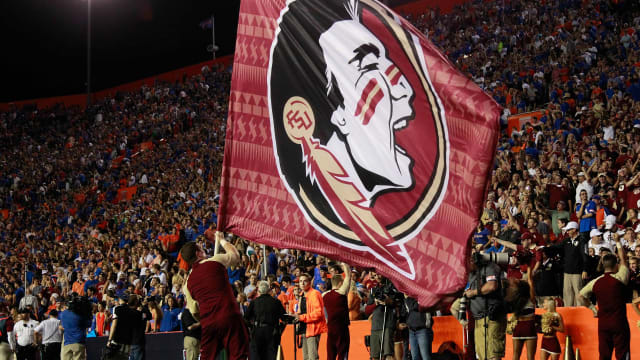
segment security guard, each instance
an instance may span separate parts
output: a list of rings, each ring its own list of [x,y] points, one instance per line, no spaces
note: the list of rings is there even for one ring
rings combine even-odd
[[[271,296],[269,283],[261,280],[258,284],[258,292],[259,296],[251,302],[245,314],[245,318],[250,324],[253,329],[251,339],[251,359],[255,359],[276,360],[278,346],[280,343],[280,320],[284,320],[285,316],[285,310],[280,301]]]
[[[52,309],[49,313],[49,318],[40,323],[34,330],[35,337],[42,345],[42,360],[60,360],[63,335],[60,329],[61,322],[58,318],[58,312],[56,309]]]

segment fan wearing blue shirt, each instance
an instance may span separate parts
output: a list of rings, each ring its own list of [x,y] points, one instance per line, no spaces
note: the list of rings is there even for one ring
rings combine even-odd
[[[64,341],[61,354],[63,358],[84,358],[85,356],[86,330],[91,326],[92,316],[84,316],[72,310],[65,310],[60,315],[61,325],[64,330]]]
[[[484,245],[486,244],[488,240],[488,236],[490,235],[490,231],[487,229],[480,226],[479,227],[478,231],[474,234],[474,242],[477,244]]]
[[[180,321],[179,316],[183,309],[176,307],[176,300],[172,297],[168,297],[168,303],[162,307],[163,315],[160,327],[160,332],[176,331],[180,331]]]
[[[579,229],[580,233],[589,233],[591,230],[596,228],[596,220],[595,216],[597,208],[595,202],[588,199],[588,195],[586,190],[580,190],[580,202],[576,204],[576,215],[579,220]]]

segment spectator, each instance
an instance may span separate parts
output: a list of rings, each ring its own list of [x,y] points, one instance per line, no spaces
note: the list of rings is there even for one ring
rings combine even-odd
[[[323,310],[324,306],[320,292],[312,288],[312,277],[308,274],[304,273],[299,277],[300,283],[300,287],[302,291],[299,302],[298,311],[294,314],[295,320],[304,324],[304,329],[306,329],[302,338],[303,352],[304,360],[318,360],[318,350],[321,334],[327,332],[327,326]]]
[[[563,265],[564,272],[563,291],[563,301],[565,306],[576,306],[578,303],[578,296],[579,292],[582,287],[582,283],[588,276],[585,267],[587,252],[585,239],[578,233],[579,227],[576,222],[569,222],[562,230],[567,231],[567,236],[563,242],[554,246],[560,253],[564,260]]]
[[[404,304],[408,312],[407,317],[406,324],[409,330],[409,337],[411,353],[411,358],[414,360],[430,360],[432,353],[432,345],[434,333],[432,328],[433,322],[431,314],[423,311],[419,311],[419,303],[414,299],[405,295]]]
[[[60,330],[60,320],[58,320],[58,313],[56,309],[50,311],[48,319],[43,321],[35,327],[34,332],[36,338],[36,342],[43,345],[42,354],[43,360],[53,360],[60,359],[61,348],[62,344],[62,333]]]
[[[162,306],[162,319],[160,327],[160,332],[179,331],[180,329],[180,321],[179,319],[182,309],[176,306],[176,301],[174,297],[170,295],[167,295],[168,300],[166,304]]]
[[[200,322],[195,319],[191,313],[188,307],[183,310],[181,318],[184,340],[185,360],[197,360],[200,355],[200,349],[201,327]]]

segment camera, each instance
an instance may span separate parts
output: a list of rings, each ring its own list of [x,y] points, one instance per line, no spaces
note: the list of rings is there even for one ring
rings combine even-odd
[[[83,318],[92,318],[92,312],[93,306],[90,300],[85,296],[73,296],[68,301],[67,305],[70,310]]]
[[[376,300],[385,301],[389,298],[393,300],[395,304],[402,302],[403,296],[395,287],[391,281],[387,281],[380,286],[371,289],[371,294]]]
[[[469,303],[469,299],[465,296],[464,296],[460,299],[457,317],[460,320],[467,320],[467,307]]]
[[[510,255],[506,253],[485,253],[475,252],[472,256],[472,260],[477,266],[481,266],[486,265],[490,263],[494,263],[500,265],[508,265],[510,260]]]

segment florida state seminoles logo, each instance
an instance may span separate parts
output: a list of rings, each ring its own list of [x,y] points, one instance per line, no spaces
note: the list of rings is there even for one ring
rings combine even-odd
[[[372,0],[292,0],[281,14],[271,50],[268,78],[269,100],[274,150],[281,178],[310,223],[329,239],[349,248],[370,252],[401,274],[412,279],[416,276],[414,264],[405,247],[405,243],[414,237],[429,220],[441,202],[448,179],[448,141],[444,112],[430,81],[423,51],[418,37],[403,28],[388,10]]]

